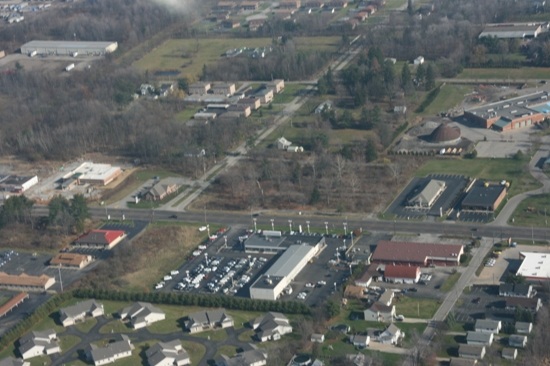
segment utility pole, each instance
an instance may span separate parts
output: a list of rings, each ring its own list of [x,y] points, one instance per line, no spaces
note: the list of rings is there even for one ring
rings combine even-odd
[[[325,222],[326,234],[328,237],[328,222]]]
[[[63,292],[63,286],[61,274],[60,270],[61,266],[59,266],[58,269],[60,282],[61,288],[61,292]]]
[[[253,219],[254,229],[256,233],[257,231],[257,220],[258,219],[254,218]]]
[[[270,219],[272,228],[273,232],[274,230],[274,219]]]
[[[306,221],[307,226],[308,230],[308,234],[310,234],[310,221]]]
[[[288,220],[289,224],[289,227],[291,233],[292,231],[292,220]]]

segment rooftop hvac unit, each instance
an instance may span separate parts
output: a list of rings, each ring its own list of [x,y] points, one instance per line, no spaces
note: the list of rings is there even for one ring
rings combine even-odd
[[[509,113],[513,113],[512,114],[517,112],[517,110],[514,110]]]

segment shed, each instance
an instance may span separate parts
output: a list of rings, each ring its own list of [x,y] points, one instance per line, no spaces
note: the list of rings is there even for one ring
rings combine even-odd
[[[503,348],[502,353],[502,358],[507,359],[515,360],[517,357],[518,352],[516,348]]]

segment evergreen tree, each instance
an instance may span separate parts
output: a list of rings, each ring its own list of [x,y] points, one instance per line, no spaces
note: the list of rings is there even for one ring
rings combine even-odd
[[[395,81],[395,70],[392,63],[390,61],[386,61],[385,63],[384,61],[384,80],[386,84],[393,84]]]
[[[374,141],[371,139],[367,140],[365,155],[366,161],[366,163],[371,162],[377,159],[378,155]]]
[[[87,203],[85,197],[81,194],[77,194],[72,198],[71,203],[70,212],[73,217],[75,221],[75,227],[78,232],[84,231],[84,224],[85,220],[91,217]]]
[[[420,85],[424,83],[426,78],[426,70],[423,64],[421,64],[417,67],[416,74],[416,79],[418,84]]]
[[[413,15],[414,13],[413,0],[408,0],[407,9],[407,11],[409,15]]]
[[[430,63],[427,68],[426,73],[426,80],[425,84],[426,90],[430,90],[434,88],[435,88],[435,71],[432,64]]]
[[[58,196],[53,197],[48,206],[49,210],[48,219],[48,224],[54,224],[58,216],[63,212],[70,212],[70,204],[68,200],[63,196],[58,195]]]
[[[403,66],[401,74],[401,85],[404,90],[408,89],[410,87],[411,83],[411,75],[408,63],[405,63]]]
[[[319,190],[317,186],[315,186],[311,194],[310,201],[311,204],[314,204],[320,201],[321,195]]]

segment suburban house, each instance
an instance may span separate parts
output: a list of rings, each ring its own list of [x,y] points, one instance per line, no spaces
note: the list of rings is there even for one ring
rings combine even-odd
[[[61,350],[57,340],[56,332],[52,329],[50,329],[43,331],[33,331],[24,336],[19,339],[19,343],[18,350],[23,359],[27,359],[45,354],[48,355],[55,353],[59,353]]]
[[[273,95],[273,90],[271,89],[264,88],[255,93],[255,97],[259,99],[262,105],[266,105],[270,104],[273,100],[274,94]]]
[[[77,322],[82,321],[87,317],[92,317],[94,318],[99,316],[104,315],[104,309],[103,304],[96,302],[93,298],[85,301],[76,303],[76,304],[59,310],[61,324],[65,327],[76,324]]]
[[[78,269],[84,268],[87,265],[92,261],[92,255],[87,255],[75,253],[60,253],[55,256],[51,258],[49,264],[53,266],[57,266],[62,267]]]
[[[133,328],[137,329],[145,327],[155,322],[165,319],[165,315],[163,311],[155,307],[151,304],[146,302],[137,302],[132,305],[123,309],[119,314],[120,318],[124,321],[128,321]]]
[[[510,347],[517,347],[524,348],[527,343],[528,337],[524,335],[519,335],[515,334],[510,336],[508,342]]]
[[[255,319],[250,322],[251,327],[256,331],[256,337],[262,342],[270,340],[279,340],[283,334],[287,334],[292,332],[292,327],[289,322],[288,318],[286,318],[283,314],[276,312],[269,312]]]
[[[151,347],[145,352],[149,366],[177,366],[190,365],[190,356],[182,346],[180,339],[176,339],[169,342],[159,342]]]
[[[477,319],[475,325],[475,332],[488,333],[492,333],[497,334],[501,331],[502,325],[501,321],[493,320],[491,320]]]
[[[506,310],[515,310],[519,306],[520,306],[533,312],[537,312],[542,306],[541,298],[531,298],[511,297],[507,297],[506,300]]]
[[[395,305],[388,306],[379,302],[375,302],[368,308],[364,310],[364,319],[368,321],[378,321],[382,322],[387,321],[391,321],[395,316]]]
[[[368,347],[368,346],[370,342],[370,337],[367,335],[352,335],[350,338],[350,343],[351,343],[356,347],[360,348],[360,349]]]
[[[413,284],[418,282],[421,274],[420,267],[416,266],[390,265],[386,265],[384,272],[384,278],[386,282],[398,283]]]
[[[530,298],[536,295],[536,291],[533,290],[532,285],[514,284],[501,284],[499,287],[499,296],[508,297],[517,297]]]
[[[197,83],[190,84],[189,87],[189,94],[196,94],[201,95],[206,94],[211,87],[211,84],[208,82],[195,82]]]
[[[475,366],[477,363],[477,359],[471,359],[455,358],[451,358],[449,365],[450,366]]]
[[[387,306],[390,306],[393,300],[394,296],[394,291],[390,289],[386,289],[384,293],[383,292],[378,300],[378,302],[383,304]]]
[[[310,340],[311,342],[322,343],[324,342],[325,338],[324,334],[313,333],[310,338]]]
[[[473,359],[482,359],[485,355],[486,351],[485,346],[465,345],[463,344],[459,346],[459,350],[458,351],[459,357]]]
[[[19,359],[14,359],[14,358],[10,356],[0,360],[0,366],[30,366],[30,362],[27,362],[23,360]]]
[[[97,366],[112,363],[121,358],[130,357],[134,348],[128,336],[123,334],[118,334],[114,342],[109,343],[104,347],[99,347],[92,343],[84,350],[88,360],[93,362],[95,366]]]
[[[424,63],[424,57],[420,56],[419,56],[415,59],[414,60],[414,65],[420,65]]]
[[[400,338],[404,338],[405,334],[396,326],[392,323],[379,335],[378,340],[380,343],[387,344],[397,344]]]
[[[91,230],[73,242],[74,246],[81,247],[86,247],[100,249],[111,249],[126,237],[126,233],[121,230]]]
[[[231,83],[217,83],[219,84],[214,84],[214,85],[211,89],[214,95],[222,95],[227,97],[233,95],[235,92],[235,84]]]
[[[356,286],[367,287],[371,284],[372,280],[378,280],[378,278],[382,276],[380,272],[378,272],[378,266],[376,265],[369,265],[359,274],[355,280],[355,284]]]
[[[240,5],[241,9],[245,11],[250,11],[257,10],[259,6],[259,2],[257,1],[243,1]]]
[[[176,192],[178,188],[178,186],[175,181],[171,178],[167,178],[157,182],[144,193],[143,198],[149,201],[160,201],[172,194]]]
[[[165,97],[172,93],[174,89],[174,83],[162,83],[159,89],[159,94],[161,97]]]
[[[277,139],[276,143],[277,145],[277,149],[281,150],[285,150],[293,144],[282,136],[281,138]]]
[[[407,107],[405,106],[394,106],[394,108],[393,112],[397,114],[405,114],[407,109]]]
[[[523,334],[530,334],[532,330],[533,326],[533,323],[529,322],[516,322],[515,325],[516,333]]]
[[[266,350],[259,348],[252,344],[247,344],[249,345],[243,347],[243,352],[238,353],[234,356],[230,358],[227,356],[222,354],[215,359],[216,366],[261,366],[266,365],[268,356]]]
[[[349,325],[345,324],[337,324],[339,325],[332,326],[331,329],[332,330],[339,333],[343,334],[347,334],[351,331],[351,327]]]
[[[225,309],[221,308],[215,310],[201,311],[194,313],[188,315],[188,319],[185,323],[187,330],[191,333],[195,333],[200,332],[211,329],[218,328],[225,328],[234,326],[234,321],[232,317],[226,313]]]
[[[278,94],[284,91],[284,80],[282,79],[277,79],[266,84],[266,88],[271,90],[275,93],[273,94]]]
[[[261,102],[259,98],[242,98],[244,99],[240,99],[237,103],[239,105],[246,105],[250,107],[252,111],[253,110],[257,110],[261,106]]]
[[[494,335],[493,333],[482,333],[478,332],[468,331],[467,334],[466,340],[468,345],[485,345],[489,346],[491,345],[493,341]]]
[[[502,353],[502,358],[506,359],[515,360],[517,357],[518,352],[516,348],[503,348]]]

